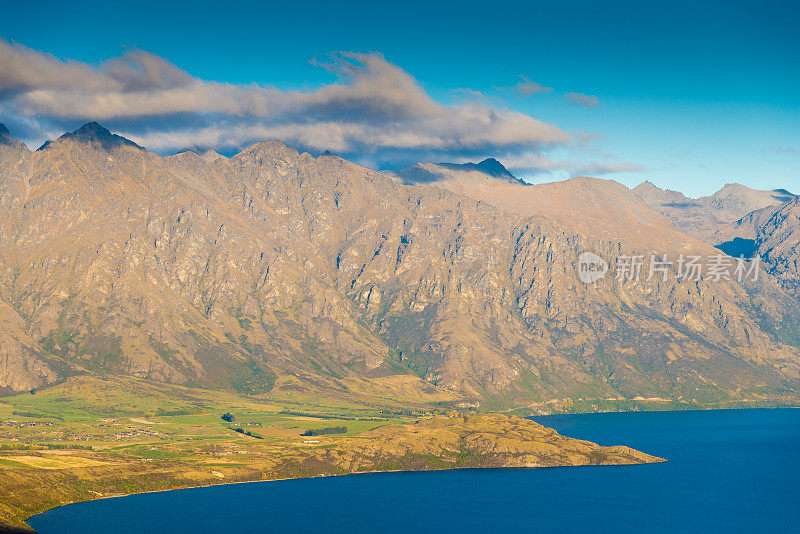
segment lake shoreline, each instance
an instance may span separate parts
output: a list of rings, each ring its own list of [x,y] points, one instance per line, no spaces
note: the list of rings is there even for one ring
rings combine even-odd
[[[226,481],[219,479],[210,479],[197,484],[187,485],[180,484],[154,489],[147,489],[143,491],[132,491],[116,494],[99,496],[94,495],[81,499],[61,504],[57,504],[45,510],[39,511],[24,518],[25,523],[0,524],[0,532],[33,532],[25,529],[28,519],[54,509],[80,503],[142,494],[157,493],[224,485],[232,485],[257,482],[270,482],[314,478],[321,478],[353,474],[374,474],[383,473],[452,470],[471,469],[492,469],[492,467],[484,467],[460,466],[428,469],[407,469],[373,470],[332,474],[322,474],[307,476],[290,476],[275,478],[255,478],[256,473],[251,471],[251,479]],[[582,416],[590,417],[616,413],[625,414],[701,413],[716,412],[733,412],[757,410],[795,410],[800,408],[795,406],[790,406],[775,408],[753,407],[746,407],[715,409],[661,410],[643,410],[620,412],[595,412],[583,414],[554,414],[530,416],[525,418],[534,421],[540,421],[547,426],[547,421],[555,420],[561,417]]]
[[[38,490],[40,498],[48,498],[24,521],[49,510],[81,502],[102,500],[110,498],[212,486],[375,473],[497,468],[528,468],[594,465],[623,465],[659,462],[663,459],[623,446],[605,447],[559,434],[530,420],[494,414],[433,417],[402,425],[386,425],[348,438],[329,438],[311,446],[263,444],[258,440],[249,441],[246,448],[267,447],[259,457],[247,456],[232,463],[220,456],[192,457],[190,462],[156,461],[139,461],[81,469],[55,470],[0,470],[0,484],[12,474],[19,473],[29,492]],[[82,456],[102,457],[100,452],[81,452]]]
[[[491,527],[501,530],[524,526],[535,520],[543,533],[573,531],[635,533],[644,529],[657,534],[672,532],[746,531],[757,525],[760,532],[781,532],[780,526],[800,519],[800,491],[792,486],[800,468],[790,462],[800,441],[800,418],[797,410],[715,411],[593,414],[545,416],[559,432],[571,431],[576,437],[600,442],[623,441],[670,459],[641,469],[569,469],[462,467],[446,469],[357,472],[353,474],[394,476],[324,476],[254,481],[249,482],[297,482],[287,486],[228,483],[216,484],[206,492],[158,491],[131,496],[134,500],[100,498],[91,504],[59,507],[57,514],[33,517],[34,526],[51,525],[47,532],[72,532],[91,516],[92,525],[125,523],[150,510],[168,508],[174,512],[155,528],[157,533],[216,532],[233,517],[254,517],[268,505],[271,528],[278,532],[292,531],[300,514],[347,525],[350,532],[367,532],[382,529],[391,534],[415,528],[420,532],[436,532],[444,528],[466,532],[479,532]],[[755,454],[751,469],[729,469],[738,459]],[[195,510],[199,502],[212,504],[196,519],[184,507]],[[241,523],[243,533],[258,532],[259,524]],[[126,526],[119,534],[136,531]],[[87,506],[93,507],[90,516],[86,515]]]
[[[101,496],[96,499],[64,504],[33,516],[29,519],[56,509],[83,503],[122,498],[138,495],[156,494],[200,489],[213,487],[232,486],[244,484],[256,484],[282,482],[298,480],[308,480],[328,478],[367,475],[375,475],[401,473],[418,473],[460,471],[489,471],[553,469],[592,468],[618,468],[633,467],[655,463],[664,463],[670,460],[665,458],[660,458],[654,461],[639,464],[597,465],[571,465],[531,467],[455,467],[438,469],[412,470],[363,471],[332,475],[317,475],[306,477],[301,477],[245,481],[225,482],[203,485],[156,490],[116,495]],[[0,534],[4,532],[0,529]]]

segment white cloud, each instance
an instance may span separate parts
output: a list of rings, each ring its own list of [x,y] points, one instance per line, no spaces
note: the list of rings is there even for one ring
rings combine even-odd
[[[159,56],[135,49],[96,65],[58,59],[51,55],[0,40],[0,112],[24,133],[32,146],[81,121],[98,120],[139,144],[155,151],[169,152],[196,144],[233,152],[263,139],[277,139],[302,150],[317,152],[330,150],[361,163],[379,167],[408,165],[418,161],[464,161],[489,156],[499,157],[510,169],[523,175],[556,174],[564,175],[633,172],[642,168],[631,163],[607,161],[577,164],[574,158],[553,159],[552,153],[563,151],[613,160],[592,147],[598,136],[581,131],[569,132],[520,112],[495,104],[478,92],[460,89],[458,101],[445,105],[432,98],[415,78],[377,53],[337,53],[326,62],[314,63],[336,75],[333,82],[311,90],[282,90],[255,84],[232,84],[198,79]],[[553,91],[523,76],[515,89],[525,95]],[[597,98],[570,92],[566,97],[584,105],[596,105]]]
[[[530,177],[546,175],[565,178],[577,176],[595,176],[646,171],[646,167],[627,162],[611,160],[592,161],[585,163],[578,163],[572,158],[553,158],[546,154],[538,152],[519,152],[494,155],[510,170],[521,177]],[[458,162],[468,162],[470,158],[460,158]],[[613,158],[612,154],[606,155]]]
[[[332,56],[328,63],[316,63],[336,75],[336,81],[311,91],[283,90],[253,84],[241,85],[199,80],[162,58],[136,49],[95,66],[73,61],[63,61],[48,54],[0,41],[0,104],[18,115],[17,119],[38,122],[42,128],[82,120],[110,121],[113,127],[149,148],[165,151],[195,144],[236,148],[270,136],[309,150],[331,150],[347,153],[374,153],[385,150],[467,151],[524,146],[534,150],[570,142],[571,135],[557,127],[521,113],[471,98],[448,106],[433,100],[414,78],[379,54],[340,53]]]

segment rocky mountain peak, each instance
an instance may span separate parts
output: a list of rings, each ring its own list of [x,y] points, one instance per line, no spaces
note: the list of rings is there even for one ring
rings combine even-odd
[[[27,146],[23,143],[12,137],[10,132],[4,124],[0,123],[0,147],[4,147],[9,148],[15,152],[21,151],[22,152],[27,152],[28,150]]]
[[[646,180],[634,188],[632,189],[637,190],[647,191],[656,190],[662,190],[650,181]]]
[[[792,194],[785,190],[757,190],[735,182],[728,183],[711,195],[695,198],[690,198],[679,192],[667,189],[663,190],[647,181],[632,189],[634,193],[640,197],[646,204],[668,218],[676,227],[686,234],[708,242],[720,242],[719,239],[727,240],[732,237],[744,237],[741,231],[741,220],[751,214],[777,206],[794,198]],[[752,232],[752,225],[748,225],[750,230],[743,232],[749,236]],[[752,217],[760,219],[764,214]],[[736,228],[728,227],[736,223]]]
[[[664,189],[655,185],[652,181],[647,180],[632,188],[631,190],[640,194],[665,194],[672,193],[675,192],[669,189]]]
[[[492,176],[497,177],[516,179],[516,177],[502,165],[496,158],[487,158],[477,164],[476,168]]]
[[[793,195],[786,195],[773,190],[757,190],[738,183],[728,183],[711,196],[698,199],[704,203],[720,212],[716,215],[721,219],[729,222],[737,220],[750,212],[767,206],[785,202],[792,199]]]
[[[280,159],[286,158],[291,159],[298,159],[299,153],[294,149],[277,140],[266,140],[254,144],[245,149],[231,158],[233,160],[247,160],[254,159],[261,162],[277,158]]]
[[[716,193],[719,194],[725,192],[730,192],[745,189],[750,189],[743,185],[737,182],[728,182]]]
[[[59,137],[58,142],[73,142],[81,144],[85,144],[98,145],[106,150],[127,146],[141,150],[145,149],[126,138],[111,132],[97,122],[90,122],[85,124],[75,131],[66,133]],[[39,150],[46,149],[54,144],[49,141],[42,145]]]
[[[419,163],[407,168],[392,172],[387,172],[408,184],[419,184],[441,182],[446,180],[467,181],[477,180],[482,181],[489,180],[521,185],[528,185],[527,183],[517,178],[510,172],[495,158],[487,158],[478,163],[469,162],[465,163]]]
[[[648,180],[630,190],[651,207],[656,206],[667,208],[682,208],[686,207],[697,206],[695,202],[679,192],[667,189],[660,188]]]
[[[509,171],[495,158],[487,158],[477,163],[470,162],[461,164],[449,163],[440,163],[439,166],[450,170],[459,171],[477,171],[493,178],[501,179],[510,183],[518,183],[523,185],[527,185],[524,181],[520,180]]]
[[[221,159],[227,159],[226,157],[209,146],[194,145],[183,150],[179,151],[176,155],[187,153],[195,154],[207,162],[212,162]]]
[[[732,198],[739,202],[757,201],[765,202],[765,199],[771,199],[775,202],[785,202],[792,199],[796,196],[784,189],[766,190],[756,190],[742,184],[733,182],[725,184],[722,188],[709,197],[709,199],[723,199]]]

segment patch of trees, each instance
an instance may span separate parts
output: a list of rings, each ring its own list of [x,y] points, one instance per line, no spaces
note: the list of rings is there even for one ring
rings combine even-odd
[[[307,430],[300,435],[302,436],[317,436],[333,434],[343,434],[347,433],[347,426],[338,426],[336,427],[328,427],[317,429],[311,429]]]
[[[380,413],[385,416],[390,417],[415,417],[421,415],[422,412],[415,410],[399,409],[394,410],[381,410]]]
[[[193,415],[199,412],[195,411],[197,410],[183,409],[166,410],[159,408],[155,413],[156,416],[178,416]]]
[[[21,411],[12,411],[12,415],[14,415],[31,418],[41,418],[48,417],[44,414],[35,412]]]
[[[31,445],[19,444],[0,444],[0,450],[32,450],[35,448]]]
[[[86,450],[91,451],[93,450],[92,446],[88,445],[70,444],[41,444],[42,447],[53,450]]]
[[[278,413],[284,415],[310,417],[321,419],[353,420],[355,418],[347,416],[343,414],[323,414],[308,412],[287,410],[285,409]]]
[[[263,437],[262,436],[252,432],[248,430],[244,430],[243,428],[240,427],[236,428],[232,428],[230,429],[238,433],[257,439],[263,439]]]
[[[58,415],[41,413],[36,412],[20,411],[12,411],[12,415],[16,415],[18,416],[30,418],[47,418],[61,420],[63,421],[63,417]]]
[[[221,419],[227,422],[235,422],[235,416],[228,412],[221,416]]]
[[[42,449],[61,450],[86,450],[90,451],[94,449],[90,445],[68,444],[52,444],[44,443],[42,444],[0,444],[0,450],[11,450],[15,451],[22,450],[38,450]]]

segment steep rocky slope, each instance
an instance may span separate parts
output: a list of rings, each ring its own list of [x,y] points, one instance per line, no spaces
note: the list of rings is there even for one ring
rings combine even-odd
[[[736,184],[729,184],[712,196],[698,199],[690,199],[677,192],[661,190],[650,183],[646,182],[633,189],[646,203],[669,218],[676,227],[734,256],[742,255],[746,257],[760,256],[764,262],[764,269],[775,278],[787,292],[800,297],[800,271],[798,255],[798,197],[783,189],[771,191],[755,190]]]
[[[428,185],[409,185],[327,154],[315,158],[274,142],[261,142],[228,159],[188,151],[165,159],[119,139],[97,125],[89,125],[34,152],[8,138],[0,147],[0,276],[0,318],[7,327],[0,334],[0,386],[15,390],[47,384],[73,373],[112,371],[167,382],[233,387],[243,392],[343,390],[368,387],[389,396],[397,386],[420,399],[443,397],[492,405],[536,407],[639,397],[703,404],[796,398],[800,366],[798,351],[776,332],[797,314],[797,303],[768,279],[746,284],[729,281],[617,281],[613,276],[586,286],[575,275],[579,253],[589,249],[609,259],[629,253],[712,253],[712,248],[682,233],[628,189],[614,182],[584,178],[530,187],[469,168],[448,169],[449,175]]]
[[[800,297],[800,196],[784,204],[767,218],[765,213],[762,220],[756,220],[756,246],[768,269],[788,291]]]
[[[737,221],[722,226],[708,238],[708,242],[733,255],[761,256],[765,270],[769,273],[791,294],[800,297],[800,244],[800,210],[798,206],[798,197],[794,197],[787,202],[768,206],[751,212]]]
[[[584,250],[594,251],[609,259],[625,254],[667,254],[673,259],[679,254],[709,257],[721,253],[707,244],[675,231],[667,219],[650,209],[625,187],[613,181],[584,178],[526,187],[451,177],[436,185],[499,207],[516,220],[515,251],[511,274],[520,285],[516,288],[518,307],[530,328],[543,327],[558,351],[578,360],[588,376],[598,377],[624,395],[664,396],[672,398],[720,398],[725,383],[738,383],[741,388],[754,354],[771,354],[782,374],[795,366],[796,350],[767,348],[775,341],[796,343],[794,335],[783,335],[796,327],[796,302],[776,288],[773,280],[763,278],[755,284],[675,281],[674,264],[668,281],[616,281],[612,275],[591,286],[575,281],[576,258]]]

